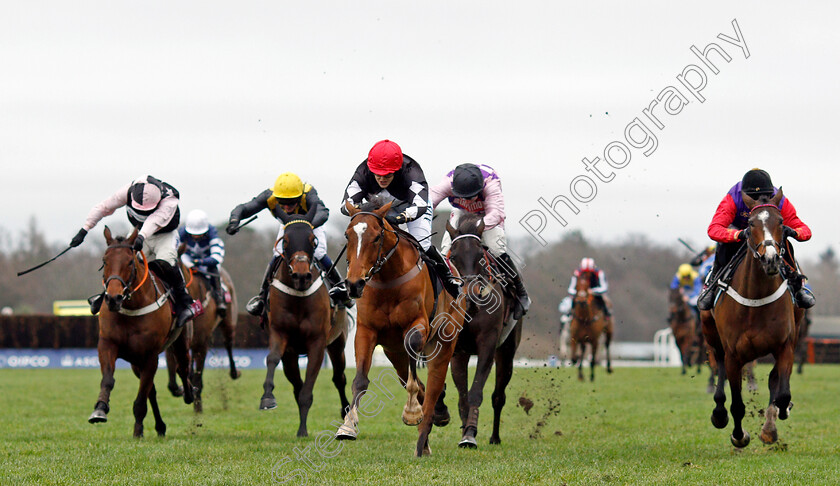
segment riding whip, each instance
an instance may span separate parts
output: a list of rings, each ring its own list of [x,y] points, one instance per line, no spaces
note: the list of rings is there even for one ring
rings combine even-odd
[[[62,251],[54,257],[38,265],[29,269],[17,273],[17,276],[21,276],[31,272],[40,268],[50,263],[58,258],[64,254],[72,248],[74,248],[71,246]]]

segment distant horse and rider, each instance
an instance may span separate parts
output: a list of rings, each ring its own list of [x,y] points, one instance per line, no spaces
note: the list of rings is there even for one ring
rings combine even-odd
[[[586,345],[589,344],[590,367],[590,381],[594,381],[594,370],[597,363],[597,355],[600,338],[603,333],[605,340],[606,369],[608,373],[612,373],[609,349],[613,333],[613,327],[612,320],[609,314],[609,303],[596,295],[592,290],[591,283],[595,277],[593,270],[586,269],[576,271],[575,292],[572,303],[570,330],[570,345],[572,356],[572,363],[578,365],[578,379],[583,382],[584,378],[582,369],[584,359],[586,355]]]

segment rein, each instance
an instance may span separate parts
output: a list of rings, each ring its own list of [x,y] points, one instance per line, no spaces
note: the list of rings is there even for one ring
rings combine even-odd
[[[134,251],[132,245],[123,244],[119,244],[108,247],[111,248],[131,248],[134,253],[132,260],[132,270],[128,282],[124,281],[119,275],[112,275],[103,280],[103,287],[106,289],[111,280],[116,280],[123,285],[124,289],[122,295],[125,301],[130,300],[131,296],[142,287],[148,278],[150,272],[149,271],[148,262],[146,257],[142,250],[139,251],[144,265],[144,271],[143,276],[138,284],[132,290],[131,286],[137,275],[137,251]]]
[[[382,252],[384,244],[384,234],[386,230],[382,216],[372,212],[361,211],[351,216],[351,222],[356,216],[363,215],[368,215],[373,216],[379,221],[381,228],[379,235],[380,235],[380,241],[377,255],[377,259],[373,266],[366,272],[364,279],[366,283],[370,282],[371,278],[383,268],[384,266],[396,252],[401,238],[399,232],[392,230],[387,230],[395,234],[397,240],[393,247],[388,251],[384,257],[382,256]]]

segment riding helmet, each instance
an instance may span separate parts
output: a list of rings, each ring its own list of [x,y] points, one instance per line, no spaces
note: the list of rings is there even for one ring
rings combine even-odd
[[[280,199],[291,199],[300,198],[303,193],[304,185],[300,177],[295,174],[290,172],[286,172],[278,176],[273,187],[272,193],[275,198]]]
[[[377,175],[384,176],[397,171],[402,168],[403,160],[403,154],[400,147],[396,143],[389,140],[383,140],[376,143],[369,152],[367,160],[367,165],[370,171]]]
[[[483,175],[479,167],[474,164],[466,163],[456,167],[453,173],[452,184],[452,191],[455,196],[463,198],[471,198],[476,196],[482,192],[484,188],[484,184]]]
[[[773,196],[775,190],[769,174],[766,171],[756,168],[749,170],[743,177],[742,182],[742,191],[752,198],[756,198],[763,195]]]

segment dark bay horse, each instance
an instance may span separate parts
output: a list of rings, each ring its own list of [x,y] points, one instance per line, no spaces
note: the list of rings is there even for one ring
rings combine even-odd
[[[148,262],[131,248],[138,233],[137,229],[127,238],[119,237],[113,238],[107,225],[103,231],[107,245],[103,259],[104,297],[105,304],[98,315],[99,327],[98,354],[102,376],[100,393],[94,411],[88,419],[90,423],[106,422],[111,391],[114,386],[114,371],[116,358],[121,358],[130,363],[133,371],[140,380],[140,386],[133,408],[135,418],[134,437],[143,437],[143,421],[147,413],[147,399],[151,406],[155,420],[155,429],[159,436],[164,436],[166,427],[160,415],[153,381],[158,365],[158,355],[171,343],[176,361],[177,371],[184,385],[184,403],[191,404],[195,397],[189,379],[189,357],[187,333],[181,331],[189,326],[189,322],[183,328],[172,331],[175,319],[170,302],[166,297],[161,282],[149,270]]]
[[[444,291],[439,294],[436,302],[428,267],[421,258],[420,250],[410,241],[410,237],[393,228],[385,216],[393,203],[382,204],[376,199],[360,209],[347,202],[345,206],[351,218],[346,232],[348,268],[346,280],[351,297],[358,299],[357,327],[355,341],[357,373],[352,385],[353,405],[336,434],[336,440],[356,439],[359,416],[373,417],[381,407],[371,411],[377,391],[367,389],[371,382],[368,377],[375,345],[381,345],[408,394],[408,399],[401,418],[406,425],[419,425],[415,456],[430,455],[429,438],[433,423],[440,426],[449,422],[449,415],[444,405],[436,406],[443,391],[449,363],[458,334],[463,325],[466,304],[462,298],[455,300]],[[427,356],[428,386],[424,386],[416,374],[417,361]],[[375,380],[376,390],[393,399],[392,395]]]
[[[749,444],[750,436],[742,427],[745,407],[741,394],[741,369],[747,363],[767,354],[774,355],[775,363],[769,377],[769,405],[765,413],[766,420],[759,437],[765,444],[777,441],[776,419],[787,419],[791,405],[790,380],[798,331],[797,327],[804,310],[795,307],[786,281],[781,272],[785,247],[783,237],[783,220],[778,205],[784,195],[780,188],[772,199],[763,195],[758,201],[744,195],[744,199],[750,211],[746,242],[748,254],[735,270],[728,288],[720,296],[712,310],[700,313],[705,339],[713,349],[718,368],[718,382],[714,397],[716,404],[711,419],[714,427],[723,428],[728,422],[723,384],[728,376],[733,400],[729,408],[734,421],[731,443],[741,449]]]
[[[312,216],[283,215],[281,219],[284,223],[284,235],[276,244],[282,244],[283,259],[273,277],[269,294],[268,320],[269,350],[264,391],[260,404],[260,410],[269,410],[278,407],[274,395],[274,374],[277,366],[282,361],[284,374],[293,387],[293,394],[299,410],[299,427],[296,437],[308,437],[307,418],[313,399],[313,388],[327,352],[333,365],[333,381],[339,393],[342,418],[349,404],[345,391],[346,386],[344,349],[348,333],[346,308],[331,309],[329,296],[313,256],[317,243],[310,220]],[[308,357],[305,380],[301,380],[298,357],[304,354]]]
[[[570,324],[570,347],[572,351],[572,364],[578,364],[578,380],[584,381],[582,369],[587,342],[590,346],[591,354],[590,369],[590,381],[594,381],[594,370],[597,363],[597,352],[599,340],[602,333],[605,337],[605,345],[607,372],[612,373],[611,363],[609,353],[609,347],[612,337],[612,321],[607,319],[604,313],[594,301],[595,296],[590,289],[590,272],[584,270],[577,279],[576,293],[573,299],[572,312],[572,320]]]
[[[216,303],[212,296],[212,292],[208,280],[195,269],[186,267],[182,264],[181,271],[187,273],[184,277],[187,289],[193,299],[202,303],[205,312],[193,320],[193,333],[190,340],[191,346],[191,358],[190,373],[191,381],[195,388],[194,410],[201,413],[203,409],[202,395],[203,385],[203,374],[206,358],[213,333],[217,326],[221,325],[224,343],[228,355],[231,380],[241,377],[241,372],[236,369],[232,351],[237,320],[237,311],[238,305],[235,289],[229,274],[225,269],[220,267],[221,280],[230,296],[229,307],[231,311],[226,313],[224,318],[220,318],[216,313]],[[168,388],[174,396],[182,396],[184,392],[182,387],[177,385],[175,377],[175,358],[171,349],[167,349],[166,356],[168,367],[169,382]]]
[[[459,394],[459,410],[462,423],[462,437],[459,447],[477,448],[477,436],[479,408],[483,400],[483,390],[494,361],[496,365],[496,383],[492,398],[494,413],[493,428],[489,444],[500,444],[499,428],[501,413],[506,401],[505,389],[512,377],[514,356],[521,340],[522,320],[512,322],[512,312],[514,303],[512,294],[504,292],[504,272],[491,270],[492,257],[482,245],[481,236],[484,229],[484,222],[480,216],[467,213],[460,218],[457,231],[447,221],[447,231],[451,237],[451,246],[447,258],[454,274],[464,280],[463,290],[469,301],[463,328],[459,336],[451,362],[452,377]],[[472,385],[468,390],[467,386],[469,357],[477,354],[477,365]]]
[[[687,367],[692,367],[692,358],[696,353],[696,334],[698,323],[695,315],[679,288],[669,290],[669,325],[679,350],[682,364],[682,374],[685,375]],[[700,367],[699,364],[703,360],[698,358],[698,372]]]

